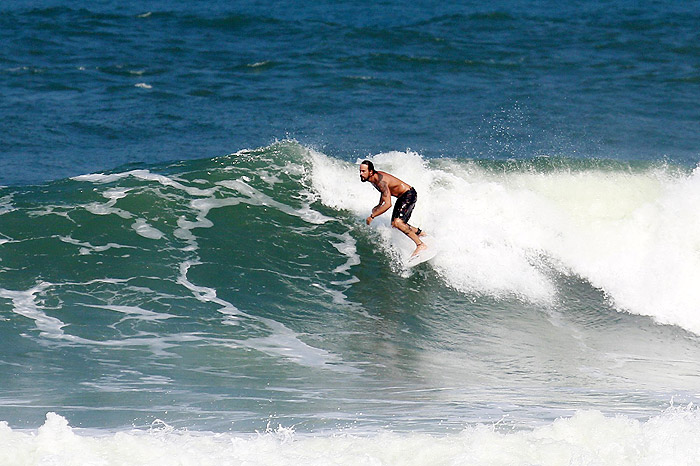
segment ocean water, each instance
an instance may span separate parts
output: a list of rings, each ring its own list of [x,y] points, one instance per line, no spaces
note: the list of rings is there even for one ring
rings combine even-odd
[[[561,5],[555,2],[426,2],[215,2],[7,1],[0,8],[0,163],[0,465],[364,464],[371,465],[700,465],[700,288],[700,109],[700,3],[600,1]],[[413,245],[381,216],[369,227],[363,222],[379,195],[358,177],[358,162],[365,158],[416,187],[419,198],[411,222],[429,232],[439,255],[412,270],[403,265]]]

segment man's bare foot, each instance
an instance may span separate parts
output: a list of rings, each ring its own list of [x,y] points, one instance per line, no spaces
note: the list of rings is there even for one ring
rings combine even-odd
[[[416,256],[418,254],[422,251],[426,249],[427,249],[427,245],[424,243],[422,243],[418,245],[412,254],[412,256]]]

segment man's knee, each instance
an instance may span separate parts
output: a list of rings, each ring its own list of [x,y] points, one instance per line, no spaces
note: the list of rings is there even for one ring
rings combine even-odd
[[[402,231],[404,230],[406,225],[404,221],[403,223],[403,220],[399,218],[394,218],[391,223],[393,227],[398,229]]]

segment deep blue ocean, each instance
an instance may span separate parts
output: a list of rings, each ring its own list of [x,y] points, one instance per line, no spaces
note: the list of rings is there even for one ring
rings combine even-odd
[[[477,2],[415,2],[10,1],[0,3],[0,337],[0,465],[328,465],[700,465],[700,215],[700,1]],[[428,232],[436,258],[411,269],[404,265],[413,244],[390,226],[388,213],[365,225],[379,194],[358,178],[358,162],[367,159],[410,184],[420,193],[411,222]]]

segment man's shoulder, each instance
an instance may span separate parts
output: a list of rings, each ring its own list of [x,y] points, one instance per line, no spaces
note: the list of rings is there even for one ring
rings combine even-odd
[[[389,173],[383,171],[379,171],[377,172],[380,176],[380,178],[387,182],[392,182],[399,179]]]

